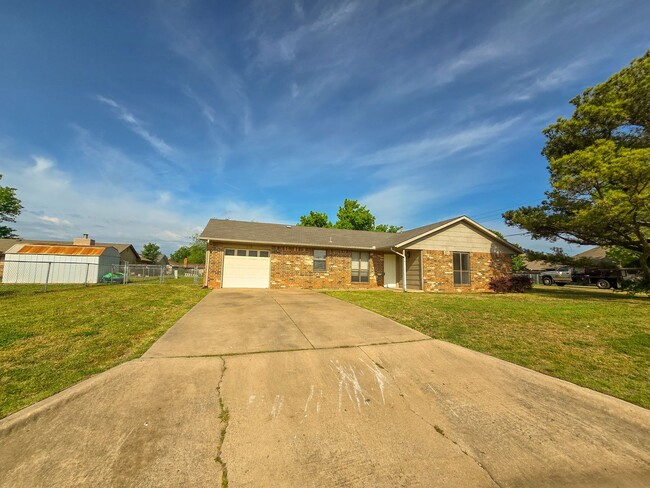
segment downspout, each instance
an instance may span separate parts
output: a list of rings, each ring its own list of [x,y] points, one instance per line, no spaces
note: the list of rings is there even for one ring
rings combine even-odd
[[[406,272],[406,250],[401,253],[392,248],[390,250],[402,258],[402,271],[403,291],[407,293]]]

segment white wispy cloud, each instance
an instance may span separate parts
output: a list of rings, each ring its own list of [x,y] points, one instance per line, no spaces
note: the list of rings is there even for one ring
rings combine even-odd
[[[216,110],[212,106],[212,105],[193,91],[190,87],[187,86],[183,88],[183,94],[193,101],[194,101],[200,110],[204,118],[211,124],[217,125],[226,131],[227,128],[223,122],[218,119]]]
[[[516,88],[511,96],[514,100],[523,101],[528,100],[542,93],[565,87],[570,83],[581,78],[585,71],[599,59],[595,57],[585,58],[584,57],[554,69],[547,73],[542,75],[536,72],[527,77],[520,83],[520,87]]]
[[[166,33],[166,40],[169,50],[181,59],[210,83],[215,95],[211,99],[215,101],[210,104],[202,104],[214,109],[203,114],[208,118],[212,117],[224,127],[236,128],[245,133],[251,131],[252,123],[250,104],[246,90],[246,85],[240,73],[233,68],[225,56],[221,45],[214,43],[213,32],[201,29],[196,21],[191,17],[187,3],[159,3],[160,10],[158,18]],[[215,115],[219,109],[219,118]],[[205,101],[205,96],[200,98]]]
[[[45,222],[46,222],[60,226],[70,226],[72,225],[70,221],[65,219],[63,219],[56,217],[52,217],[45,215],[42,216],[37,218]]]
[[[410,167],[418,166],[424,163],[440,160],[460,152],[479,147],[492,142],[502,134],[514,126],[520,121],[521,117],[517,116],[502,121],[491,123],[487,122],[443,134],[428,135],[417,140],[401,143],[360,158],[357,163],[360,166],[380,166],[404,164]]]
[[[285,219],[272,202],[255,203],[240,199],[219,198],[210,200],[195,198],[187,200],[180,199],[169,189],[159,185],[156,179],[146,179],[148,185],[134,186],[121,180],[112,182],[92,172],[87,174],[75,170],[65,171],[53,159],[35,156],[30,160],[0,154],[0,165],[3,169],[3,182],[16,188],[24,209],[14,226],[21,237],[35,239],[69,240],[86,232],[99,241],[133,243],[138,250],[145,242],[157,242],[166,253],[172,252],[188,242],[190,236],[202,230],[210,217],[275,222],[280,222]]]
[[[162,139],[148,131],[145,127],[144,123],[133,115],[125,106],[111,99],[98,94],[95,99],[102,103],[111,107],[113,112],[118,119],[125,123],[128,128],[147,142],[158,152],[162,155],[168,157],[174,153],[174,149]]]
[[[323,9],[314,21],[301,24],[300,26],[277,37],[260,34],[254,35],[258,42],[258,55],[257,60],[262,66],[280,62],[290,62],[294,60],[303,44],[309,44],[313,41],[311,37],[319,37],[342,26],[352,17],[359,7],[359,1],[350,1],[335,5],[329,5]]]
[[[35,166],[31,168],[31,171],[35,173],[43,173],[51,169],[55,166],[54,162],[50,159],[38,156],[33,156],[32,159],[36,162]]]

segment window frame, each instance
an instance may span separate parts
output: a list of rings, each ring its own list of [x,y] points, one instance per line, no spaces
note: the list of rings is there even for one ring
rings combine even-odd
[[[452,255],[453,283],[454,286],[471,286],[471,253],[467,252],[458,251],[454,251]],[[463,263],[463,259],[466,255],[466,259],[467,269],[464,269]],[[456,256],[458,256],[458,260],[459,266],[457,270],[456,263]],[[456,278],[458,273],[459,279],[458,283]]]
[[[235,257],[242,257],[265,258],[270,258],[270,250],[250,249],[244,249],[238,248],[232,247],[234,248],[224,248],[224,256]]]
[[[370,252],[353,251],[351,254],[351,283],[362,284],[369,283],[370,267]],[[364,255],[366,258],[366,269],[362,270],[362,264]],[[355,269],[354,262],[358,262],[357,270]],[[355,259],[355,255],[358,257]],[[365,273],[361,272],[365,270]]]
[[[314,249],[312,254],[313,256],[313,272],[320,273],[327,272],[327,251],[322,249]],[[316,252],[323,253],[323,257],[316,258]],[[320,267],[317,268],[317,262]]]

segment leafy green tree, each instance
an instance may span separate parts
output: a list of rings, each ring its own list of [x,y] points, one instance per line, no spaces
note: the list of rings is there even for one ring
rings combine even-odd
[[[148,243],[143,246],[141,253],[140,253],[142,257],[151,261],[155,261],[157,257],[160,252],[160,248],[157,244],[153,243]]]
[[[356,200],[345,199],[343,205],[339,209],[337,213],[338,219],[334,226],[335,228],[342,229],[372,231],[375,229],[375,218],[370,211]]]
[[[9,222],[14,223],[23,208],[20,200],[15,196],[16,188],[4,187],[0,186],[0,224],[4,222]],[[13,229],[7,226],[0,225],[0,238],[11,238],[16,237]],[[0,173],[0,180],[2,179],[2,175]]]
[[[519,272],[524,272],[528,270],[526,264],[525,258],[523,254],[519,254],[517,255],[513,255],[511,259],[511,265],[512,271],[516,273]]]
[[[379,225],[375,226],[374,231],[379,232],[392,233],[396,233],[402,230],[403,228],[402,226],[398,226],[383,224],[377,224]]]
[[[607,258],[613,262],[618,266],[622,268],[640,268],[640,258],[638,253],[619,247],[613,247],[606,250],[606,254]]]
[[[333,227],[333,226],[329,219],[328,215],[324,212],[320,212],[310,211],[309,215],[304,215],[300,217],[300,222],[296,225],[303,226],[329,228]]]
[[[192,242],[189,246],[182,246],[176,251],[169,256],[172,260],[182,264],[187,257],[188,261],[188,264],[205,264],[205,254],[207,247],[207,243],[199,238],[198,234],[191,236]]]
[[[170,255],[170,259],[174,261],[179,263],[183,263],[184,259],[189,257],[190,255],[190,248],[187,246],[181,246],[179,249]]]
[[[188,264],[205,264],[205,256],[207,248],[207,242],[199,239],[199,235],[196,234],[192,236],[193,241],[190,247],[190,253],[188,257]]]
[[[364,206],[363,206],[356,200],[345,199],[343,205],[339,207],[337,214],[338,219],[334,226],[325,212],[310,211],[309,215],[304,215],[300,217],[300,222],[296,225],[303,226],[357,230],[396,233],[402,230],[403,226],[398,226],[383,224],[375,225],[375,216]]]
[[[650,51],[603,83],[588,89],[571,101],[576,108],[570,119],[561,118],[544,130],[547,140],[542,154],[548,158],[551,188],[540,205],[524,207],[503,213],[506,223],[527,230],[534,239],[563,240],[570,243],[622,248],[638,255],[645,281],[650,282]]]

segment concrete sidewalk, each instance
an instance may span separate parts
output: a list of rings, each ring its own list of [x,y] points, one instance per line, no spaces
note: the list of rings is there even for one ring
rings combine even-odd
[[[453,345],[431,339],[390,320],[324,295],[309,291],[223,290],[211,293],[173,327],[140,359],[110,370],[0,421],[0,486],[218,486],[226,471],[229,486],[482,487],[650,487],[650,411],[643,408]]]

